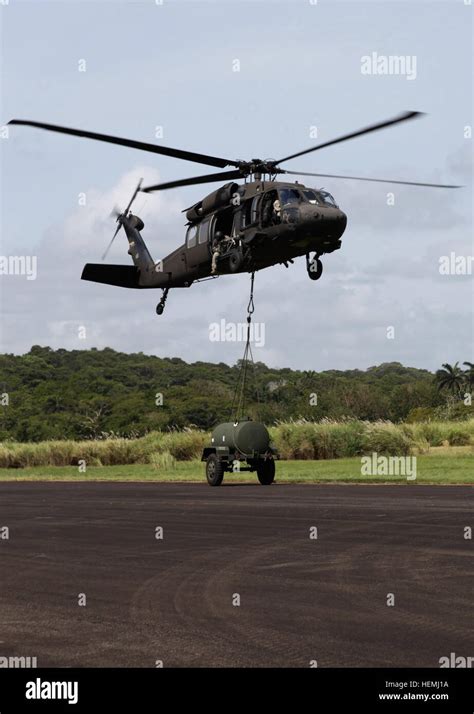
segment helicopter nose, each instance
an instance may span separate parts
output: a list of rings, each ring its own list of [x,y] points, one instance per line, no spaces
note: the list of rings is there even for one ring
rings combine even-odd
[[[323,227],[332,238],[340,238],[344,232],[347,224],[347,217],[345,213],[338,208],[325,208],[316,207],[312,217],[314,222],[320,231]]]
[[[329,232],[332,238],[340,239],[343,234],[345,230],[347,223],[347,217],[345,213],[339,209],[334,209],[331,216],[330,214],[326,219]]]
[[[336,211],[336,219],[335,219],[338,225],[338,227],[340,231],[340,234],[339,238],[343,234],[347,225],[347,216],[342,210],[338,209]]]

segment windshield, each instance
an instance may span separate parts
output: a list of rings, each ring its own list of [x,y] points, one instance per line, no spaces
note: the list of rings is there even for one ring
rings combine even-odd
[[[328,192],[323,190],[304,189],[303,193],[305,200],[314,205],[324,205],[334,207],[338,207],[336,202],[333,196]]]
[[[332,206],[337,208],[337,204],[333,196],[328,192],[324,190],[320,190],[318,193],[320,197],[321,197],[324,204]]]
[[[296,189],[288,188],[288,189],[284,188],[279,190],[280,200],[281,204],[284,205],[291,203],[298,203],[301,199],[300,193]]]
[[[303,194],[306,200],[310,202],[311,204],[316,205],[320,205],[322,202],[320,198],[319,199],[315,191],[309,189],[303,191]]]

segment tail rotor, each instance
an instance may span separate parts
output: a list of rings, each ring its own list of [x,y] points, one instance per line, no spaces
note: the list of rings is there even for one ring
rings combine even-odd
[[[140,191],[143,180],[143,178],[141,178],[138,183],[126,209],[122,213],[117,207],[111,212],[111,216],[115,217],[118,224],[116,229],[111,240],[106,249],[102,257],[104,261],[122,225],[122,219],[127,217],[129,213],[131,207],[136,197]]]

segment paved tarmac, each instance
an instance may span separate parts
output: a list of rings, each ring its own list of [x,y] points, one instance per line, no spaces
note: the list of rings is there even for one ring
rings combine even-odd
[[[473,527],[473,487],[438,486],[277,485],[226,485],[213,489],[204,484],[4,482],[0,484],[0,656],[36,656],[38,666],[155,666],[160,660],[164,666],[309,666],[313,660],[320,667],[437,667],[441,656],[474,656],[472,606],[473,584],[473,541],[465,538],[465,527]]]

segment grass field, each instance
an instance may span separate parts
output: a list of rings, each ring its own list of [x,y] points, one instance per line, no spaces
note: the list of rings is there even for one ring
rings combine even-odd
[[[377,483],[440,484],[465,484],[474,483],[474,454],[471,447],[439,447],[431,449],[429,454],[417,456],[417,467],[416,480],[409,481],[403,476],[361,476],[361,457],[324,460],[292,460],[277,462],[276,483],[329,483],[333,482],[371,484]],[[44,466],[14,469],[0,469],[0,481],[52,481],[56,480],[79,481],[144,481],[167,482],[192,482],[205,483],[204,464],[197,460],[176,462],[170,466],[157,467],[150,464],[142,464],[88,467],[86,473],[80,473],[77,467],[69,466]],[[224,483],[257,482],[256,474],[245,472],[241,474],[225,474]]]

